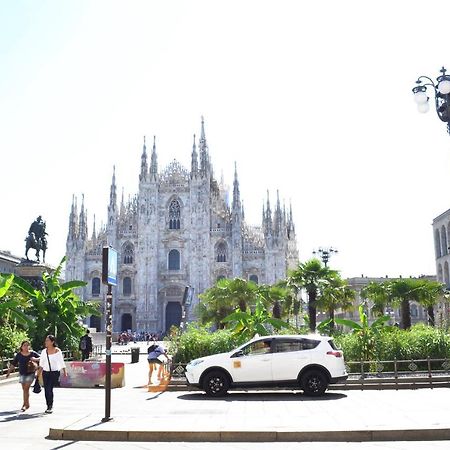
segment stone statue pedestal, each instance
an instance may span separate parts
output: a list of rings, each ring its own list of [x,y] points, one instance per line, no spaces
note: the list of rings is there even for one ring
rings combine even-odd
[[[48,264],[31,261],[24,259],[16,266],[15,274],[19,276],[27,281],[36,288],[40,288],[42,284],[42,276],[44,272],[50,273],[54,271],[54,268]]]

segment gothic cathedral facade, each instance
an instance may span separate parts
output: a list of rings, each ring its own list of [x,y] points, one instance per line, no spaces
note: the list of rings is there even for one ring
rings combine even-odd
[[[262,226],[251,226],[246,223],[240,196],[238,177],[235,169],[231,202],[223,181],[219,182],[214,177],[202,118],[200,141],[197,148],[194,135],[190,172],[175,160],[162,171],[158,170],[156,147],[154,142],[149,165],[145,139],[141,160],[138,193],[126,205],[124,199],[118,207],[115,169],[112,177],[107,224],[97,232],[94,224],[92,235],[88,236],[86,212],[83,199],[79,215],[76,198],[72,203],[66,249],[66,280],[80,279],[89,283],[80,294],[84,300],[104,301],[101,283],[102,247],[110,244],[119,251],[118,286],[113,289],[113,331],[133,330],[155,332],[165,332],[172,325],[179,325],[182,317],[183,295],[187,286],[193,287],[193,299],[185,308],[186,320],[194,320],[199,295],[221,278],[241,277],[259,283],[271,284],[285,277],[288,270],[297,266],[298,258],[295,229],[291,208],[282,207],[278,196],[273,212],[268,197],[263,209]],[[104,318],[91,317],[88,325],[104,331]]]

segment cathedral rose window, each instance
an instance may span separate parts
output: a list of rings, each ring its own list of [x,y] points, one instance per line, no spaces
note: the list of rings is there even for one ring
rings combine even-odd
[[[172,200],[169,206],[169,229],[180,229],[181,208],[180,204],[178,200],[174,199],[175,200]]]

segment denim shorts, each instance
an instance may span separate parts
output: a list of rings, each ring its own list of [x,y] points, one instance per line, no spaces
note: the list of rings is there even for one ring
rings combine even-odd
[[[19,383],[22,384],[32,384],[35,378],[35,374],[33,372],[32,374],[22,375],[19,376]]]

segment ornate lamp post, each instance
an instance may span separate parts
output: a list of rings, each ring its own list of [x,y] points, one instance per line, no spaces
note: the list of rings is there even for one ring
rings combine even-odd
[[[443,66],[440,72],[443,74],[437,77],[435,82],[430,78],[426,76],[421,76],[416,80],[416,85],[412,90],[419,112],[424,113],[428,112],[430,108],[428,101],[429,101],[428,93],[431,91],[434,95],[435,101],[435,108],[439,119],[447,124],[447,131],[450,135],[450,124],[449,120],[450,116],[450,75],[446,75],[446,70]]]
[[[326,267],[329,260],[332,254],[337,253],[338,253],[338,250],[333,248],[334,247],[324,247],[326,248],[319,247],[318,251],[315,250],[312,252],[314,255],[319,254],[321,259]]]

